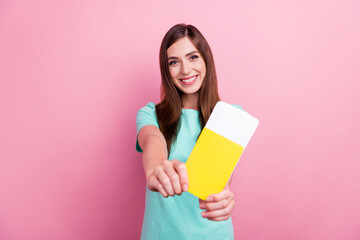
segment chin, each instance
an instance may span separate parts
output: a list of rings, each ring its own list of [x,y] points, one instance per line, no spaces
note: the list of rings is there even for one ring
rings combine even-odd
[[[182,93],[187,94],[194,94],[199,92],[200,91],[200,87],[199,89],[191,91],[184,91],[180,89]]]
[[[192,88],[191,89],[187,88],[179,87],[177,85],[177,87],[182,93],[189,94],[193,94],[199,92],[199,91],[201,88],[201,86]]]

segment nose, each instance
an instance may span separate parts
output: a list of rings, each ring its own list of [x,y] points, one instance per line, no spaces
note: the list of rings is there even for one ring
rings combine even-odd
[[[190,73],[191,69],[191,68],[188,62],[187,61],[183,61],[182,63],[181,70],[182,74],[185,75],[189,73]]]

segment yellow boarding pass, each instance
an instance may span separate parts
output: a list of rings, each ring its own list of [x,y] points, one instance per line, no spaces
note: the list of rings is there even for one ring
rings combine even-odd
[[[186,163],[189,181],[189,192],[203,200],[205,200],[211,194],[219,193],[223,190],[247,145],[254,133],[260,121],[245,111],[220,100],[215,106],[192,151]]]

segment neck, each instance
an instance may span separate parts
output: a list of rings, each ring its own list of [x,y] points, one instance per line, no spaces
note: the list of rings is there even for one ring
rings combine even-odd
[[[197,92],[198,93],[188,94],[183,94],[182,98],[181,96],[182,108],[189,109],[199,110],[199,93]]]

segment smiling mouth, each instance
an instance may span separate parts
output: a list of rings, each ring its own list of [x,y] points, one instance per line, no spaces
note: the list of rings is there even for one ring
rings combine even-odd
[[[197,79],[198,75],[193,76],[188,78],[181,78],[180,81],[186,85],[190,85],[194,83]]]

